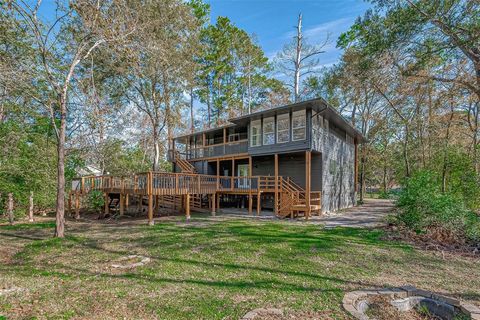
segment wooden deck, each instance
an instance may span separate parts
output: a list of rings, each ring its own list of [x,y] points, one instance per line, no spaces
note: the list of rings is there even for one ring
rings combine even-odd
[[[232,194],[248,196],[249,212],[253,212],[252,203],[255,196],[257,205],[257,215],[261,210],[261,194],[270,193],[274,195],[274,211],[278,217],[296,217],[303,213],[307,219],[311,212],[319,212],[321,207],[320,192],[312,192],[308,194],[300,187],[288,178],[280,176],[251,176],[247,177],[206,175],[195,173],[181,173],[153,172],[137,173],[133,176],[121,177],[108,175],[100,176],[88,176],[74,179],[69,197],[69,207],[71,211],[73,200],[77,214],[79,210],[79,198],[86,195],[95,189],[105,194],[105,212],[108,213],[109,197],[113,194],[120,195],[120,212],[123,213],[126,197],[135,195],[148,198],[148,213],[149,223],[153,223],[153,205],[159,203],[171,203],[175,209],[175,203],[181,203],[181,207],[185,212],[187,219],[189,219],[192,206],[197,209],[201,209],[201,196],[208,196],[209,210],[214,214],[219,205],[219,194]]]

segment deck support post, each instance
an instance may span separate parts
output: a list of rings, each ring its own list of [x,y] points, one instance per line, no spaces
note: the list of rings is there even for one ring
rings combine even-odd
[[[68,199],[68,215],[72,215],[72,194],[70,191]]]
[[[213,193],[211,196],[211,205],[212,209],[211,211],[211,215],[214,216],[216,215],[216,193]]]
[[[190,195],[188,192],[185,196],[186,208],[185,213],[186,211],[186,219],[188,223],[190,220]]]
[[[150,194],[148,196],[148,225],[152,226],[154,225],[153,214],[153,196],[154,195]]]
[[[261,210],[261,194],[259,191],[257,194],[257,216],[260,216]]]
[[[275,154],[274,157],[274,166],[275,184],[274,205],[274,211],[275,215],[278,215],[278,203],[279,199],[278,180],[278,158],[278,154]]]
[[[252,192],[250,191],[248,195],[248,210],[250,216],[252,214],[253,200]]]
[[[217,211],[220,211],[220,195],[219,193],[216,197],[216,205]]]
[[[306,191],[305,198],[306,205],[305,212],[305,219],[309,219],[311,211],[310,201],[311,195],[311,151],[306,151],[305,155],[306,163],[306,184],[305,193]]]
[[[120,216],[123,216],[124,215],[125,195],[121,193],[120,194],[120,208],[119,212]]]
[[[108,193],[104,193],[104,217],[108,215],[109,213],[109,197]]]
[[[215,211],[215,202],[217,201],[216,196],[217,195],[215,191],[213,194],[212,192],[212,217],[215,217],[216,212]]]
[[[128,210],[129,206],[129,196],[128,192],[125,196],[125,209]]]
[[[75,219],[77,219],[77,221],[80,217],[80,202],[79,204],[80,193],[76,193],[75,202]],[[71,204],[70,205],[71,207]],[[70,209],[71,211],[71,208]]]
[[[153,175],[151,171],[148,174],[147,186],[148,200],[148,225],[152,226],[154,225],[153,214]]]

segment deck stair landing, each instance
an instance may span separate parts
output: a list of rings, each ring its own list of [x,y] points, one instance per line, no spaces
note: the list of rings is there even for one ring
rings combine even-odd
[[[305,190],[289,178],[285,178],[279,177],[279,199],[277,215],[278,217],[285,218],[289,216],[292,218],[302,215],[306,216],[308,210],[308,214],[313,213],[319,213],[321,209],[321,196],[320,192],[310,192],[309,207],[307,205],[307,199]]]

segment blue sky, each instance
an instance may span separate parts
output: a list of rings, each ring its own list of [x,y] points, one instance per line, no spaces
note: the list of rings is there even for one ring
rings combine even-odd
[[[362,0],[206,0],[211,6],[212,23],[214,23],[217,16],[227,16],[237,26],[251,34],[255,34],[267,57],[272,58],[277,52],[281,50],[284,44],[290,41],[295,31],[294,27],[299,13],[303,13],[303,26],[304,34],[312,45],[323,43],[329,33],[329,42],[325,49],[325,53],[320,56],[320,61],[322,65],[328,66],[338,61],[341,53],[335,46],[338,36],[343,32],[348,30],[358,16],[363,14],[370,6]]]

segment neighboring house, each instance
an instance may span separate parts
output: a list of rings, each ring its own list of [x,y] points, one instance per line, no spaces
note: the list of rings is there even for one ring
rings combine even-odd
[[[298,103],[278,107],[230,119],[228,125],[179,136],[174,138],[170,148],[169,158],[174,164],[174,172],[194,173],[217,176],[217,201],[222,196],[226,207],[230,203],[236,204],[251,201],[252,195],[247,193],[254,183],[268,184],[268,179],[257,182],[248,177],[272,177],[276,182],[274,188],[265,188],[257,201],[262,201],[262,207],[272,207],[278,214],[288,205],[302,211],[309,210],[327,212],[353,206],[355,202],[357,183],[357,145],[365,142],[365,137],[322,99],[314,99]],[[283,198],[282,193],[289,193],[290,199]],[[305,203],[313,204],[306,209]],[[289,214],[287,209],[284,216]]]

